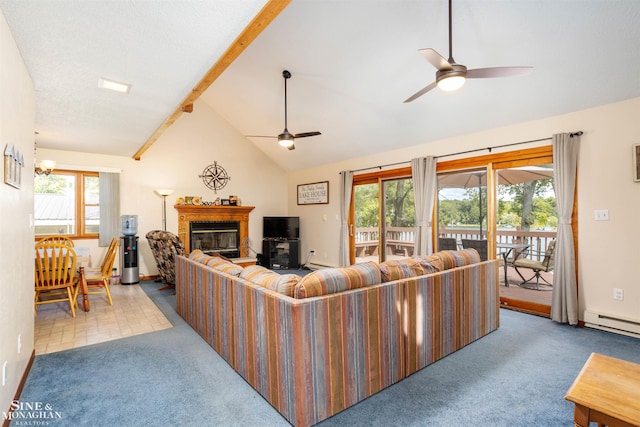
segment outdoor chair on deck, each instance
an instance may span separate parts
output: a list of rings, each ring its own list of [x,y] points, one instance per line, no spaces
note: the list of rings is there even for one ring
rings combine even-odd
[[[159,289],[161,290],[175,288],[175,259],[177,255],[185,255],[184,245],[178,236],[170,232],[159,230],[153,230],[145,234],[155,259],[161,279],[168,285]]]
[[[549,272],[554,270],[554,256],[556,240],[555,239],[550,241],[544,253],[544,257],[542,261],[537,261],[536,259],[524,258],[516,259],[513,263],[514,268],[523,281],[520,286],[532,283],[535,278],[536,289],[539,290],[539,281],[541,279],[549,285],[553,285],[540,274],[543,272]],[[534,271],[534,275],[528,279],[525,278],[518,268],[527,268]],[[529,252],[529,255],[536,255],[536,252]]]
[[[486,240],[465,239],[461,239],[461,244],[462,242],[463,249],[468,249],[470,248],[475,249],[478,251],[481,261],[487,261],[488,257],[488,241]]]
[[[450,238],[440,237],[438,240],[438,249],[439,251],[444,250],[457,250],[457,243],[456,238]]]

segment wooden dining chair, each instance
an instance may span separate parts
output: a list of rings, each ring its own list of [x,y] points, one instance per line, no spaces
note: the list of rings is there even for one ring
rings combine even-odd
[[[37,306],[43,304],[54,303],[68,301],[71,314],[75,318],[75,309],[77,293],[76,260],[76,254],[72,247],[61,243],[45,243],[36,246],[35,255],[35,287],[34,308],[37,312]]]
[[[40,239],[36,242],[36,246],[47,243],[60,243],[65,244],[68,246],[75,247],[75,242],[70,238],[66,236],[62,235],[50,235],[44,237]]]
[[[113,304],[109,286],[113,273],[113,267],[118,249],[120,240],[116,237],[114,237],[111,242],[99,267],[95,268],[84,268],[84,277],[86,281],[89,295],[94,294],[106,294],[110,306]]]

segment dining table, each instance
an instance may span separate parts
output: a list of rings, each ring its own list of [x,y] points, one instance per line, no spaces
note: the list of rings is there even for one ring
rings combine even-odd
[[[84,270],[84,266],[78,267],[78,291],[82,296],[82,307],[85,312],[90,312],[90,302],[88,296],[89,295],[88,291],[88,287],[85,276]]]
[[[508,259],[511,254],[513,254],[513,260],[517,259],[519,255],[526,251],[531,245],[526,243],[497,243],[496,247],[503,250],[501,253],[504,263],[504,277],[505,287],[509,287],[508,277],[507,270],[509,263]]]

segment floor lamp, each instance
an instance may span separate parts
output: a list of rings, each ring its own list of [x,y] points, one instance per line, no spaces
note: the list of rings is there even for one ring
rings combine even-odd
[[[174,192],[173,191],[172,189],[156,189],[155,192],[162,197],[163,201],[162,218],[162,220],[163,230],[166,231],[166,197]]]

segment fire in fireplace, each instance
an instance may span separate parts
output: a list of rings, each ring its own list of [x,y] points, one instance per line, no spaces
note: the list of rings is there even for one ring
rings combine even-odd
[[[240,225],[239,221],[192,221],[189,223],[190,229],[190,251],[198,249],[206,253],[211,254],[216,253],[229,258],[236,258],[240,256],[240,250],[239,246],[240,236]]]

